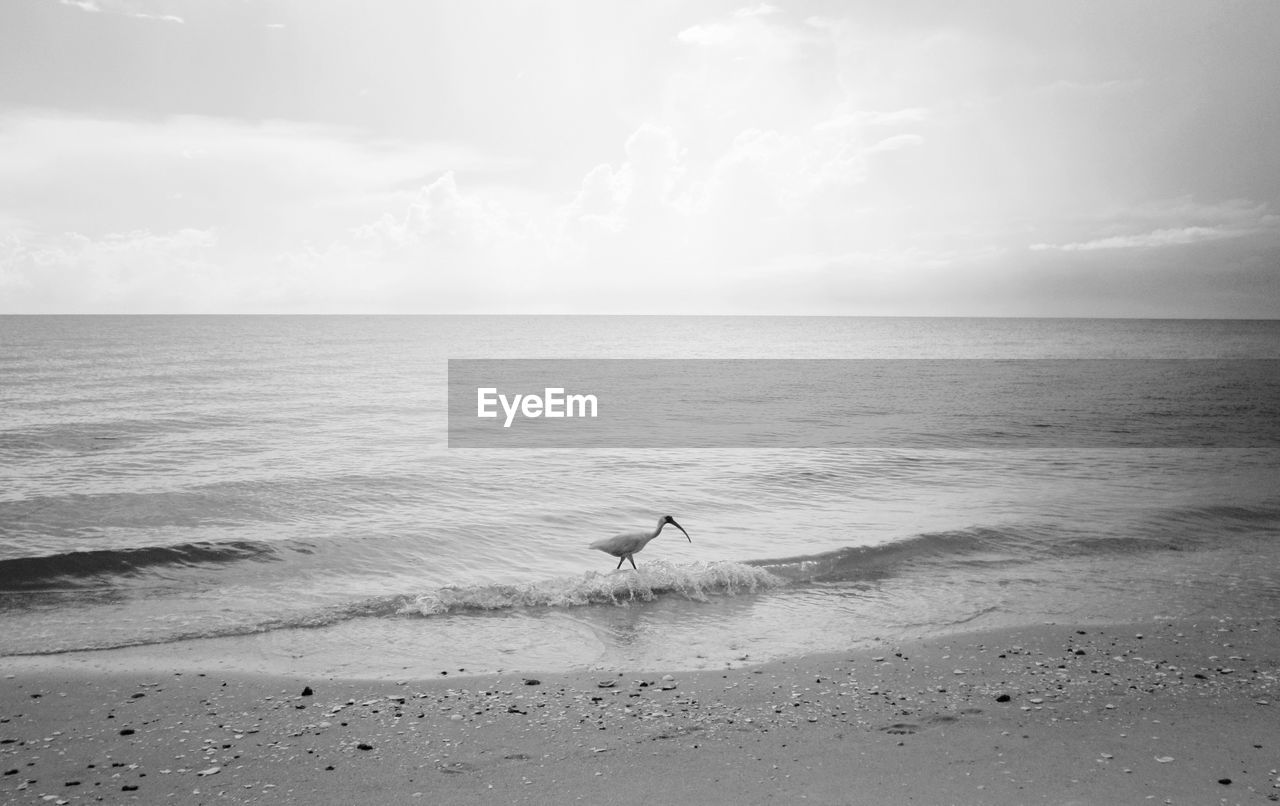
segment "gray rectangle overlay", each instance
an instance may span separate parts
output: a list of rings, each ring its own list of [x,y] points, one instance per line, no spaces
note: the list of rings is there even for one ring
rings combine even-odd
[[[470,359],[448,361],[449,448],[593,449],[676,448],[912,448],[917,449],[1126,447],[1280,447],[1280,359],[1216,359],[882,360]]]

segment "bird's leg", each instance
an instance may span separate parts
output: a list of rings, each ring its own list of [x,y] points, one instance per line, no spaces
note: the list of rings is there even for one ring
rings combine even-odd
[[[631,564],[633,568],[638,571],[638,569],[635,563],[632,555],[627,555],[626,558]],[[620,568],[621,562],[619,566]]]
[[[622,565],[622,564],[627,558],[625,555],[621,557],[620,556],[619,562],[615,569],[616,570],[620,569]]]

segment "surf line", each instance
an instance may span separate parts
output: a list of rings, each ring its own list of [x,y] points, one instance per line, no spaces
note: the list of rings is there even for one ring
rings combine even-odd
[[[496,408],[499,404],[505,416],[503,428],[510,428],[517,414],[527,418],[597,418],[598,398],[593,394],[566,394],[563,387],[545,387],[542,394],[515,394],[510,396],[499,393],[496,387],[477,387],[477,418],[496,418],[500,415]]]

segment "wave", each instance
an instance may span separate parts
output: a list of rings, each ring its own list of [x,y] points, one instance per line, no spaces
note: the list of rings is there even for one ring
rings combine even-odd
[[[560,578],[513,585],[484,585],[442,588],[410,599],[398,610],[399,614],[429,616],[472,611],[489,611],[519,608],[558,608],[600,604],[619,604],[635,601],[652,601],[664,594],[677,594],[691,600],[706,601],[711,595],[733,595],[761,591],[787,584],[785,580],[760,567],[731,562],[694,563],[683,566],[654,560],[638,571],[588,572],[580,577]]]
[[[1145,522],[1127,524],[1108,534],[1086,526],[1074,527],[1060,521],[990,526],[922,533],[884,544],[845,547],[824,553],[750,562],[789,581],[822,583],[879,579],[896,575],[925,564],[972,567],[1015,564],[1083,556],[1129,555],[1162,551],[1192,551],[1218,546],[1225,535],[1244,532],[1274,535],[1280,527],[1280,511],[1274,508],[1214,505],[1153,513]]]
[[[713,596],[748,594],[788,585],[787,581],[759,567],[730,562],[696,563],[680,566],[653,560],[640,570],[608,573],[588,572],[579,577],[564,577],[519,584],[445,587],[419,594],[382,596],[295,614],[249,622],[211,624],[202,628],[176,630],[168,633],[25,650],[7,653],[16,656],[40,656],[165,644],[193,640],[257,635],[279,630],[324,628],[363,618],[430,618],[543,608],[553,609],[595,605],[625,605],[632,602],[649,602],[671,594],[695,601],[708,601]]]
[[[201,615],[176,629],[117,637],[68,638],[67,644],[19,654],[41,654],[258,634],[279,630],[325,628],[360,619],[432,618],[485,615],[631,605],[666,600],[703,602],[722,596],[766,594],[776,590],[805,591],[807,587],[865,583],[966,569],[981,577],[988,569],[1083,557],[1122,557],[1163,552],[1209,550],[1239,536],[1273,540],[1280,532],[1280,509],[1267,506],[1206,505],[1149,512],[1136,520],[1117,521],[1115,530],[1105,534],[1094,525],[1067,523],[1063,519],[984,526],[920,533],[877,545],[844,547],[830,551],[779,558],[676,564],[660,561],[645,562],[638,571],[588,572],[508,584],[449,585],[358,599],[290,612]],[[90,586],[113,576],[137,575],[154,566],[171,567],[284,559],[280,544],[242,541],[86,552],[0,561],[0,592],[31,593],[67,589],[76,599],[91,594]]]
[[[755,561],[751,563],[787,580],[802,582],[829,582],[874,579],[896,575],[908,567],[920,563],[987,563],[1020,562],[1030,559],[1034,540],[1024,526],[1008,529],[986,527],[918,534],[901,540],[867,546],[851,546],[816,554]]]
[[[1280,526],[1280,508],[1264,506],[1245,506],[1226,504],[1169,510],[1161,516],[1170,523],[1205,528],[1220,528],[1235,531],[1248,529]]]
[[[187,567],[236,562],[245,560],[268,561],[278,558],[276,550],[266,543],[250,541],[229,541],[225,542],[196,542],[166,546],[155,546],[67,552],[51,555],[0,560],[0,592],[29,591],[55,588],[100,585],[111,577],[132,576],[145,569],[160,567]]]

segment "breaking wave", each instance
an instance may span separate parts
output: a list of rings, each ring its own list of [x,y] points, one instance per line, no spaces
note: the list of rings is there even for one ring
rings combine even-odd
[[[732,562],[697,563],[678,565],[657,561],[646,563],[640,571],[588,572],[580,577],[552,579],[521,584],[485,585],[443,588],[411,598],[400,610],[400,614],[429,616],[471,611],[489,611],[516,608],[556,608],[600,604],[620,604],[636,601],[652,601],[665,594],[676,594],[692,600],[703,601],[714,595],[732,595],[755,592],[787,584],[786,580],[761,567]]]

